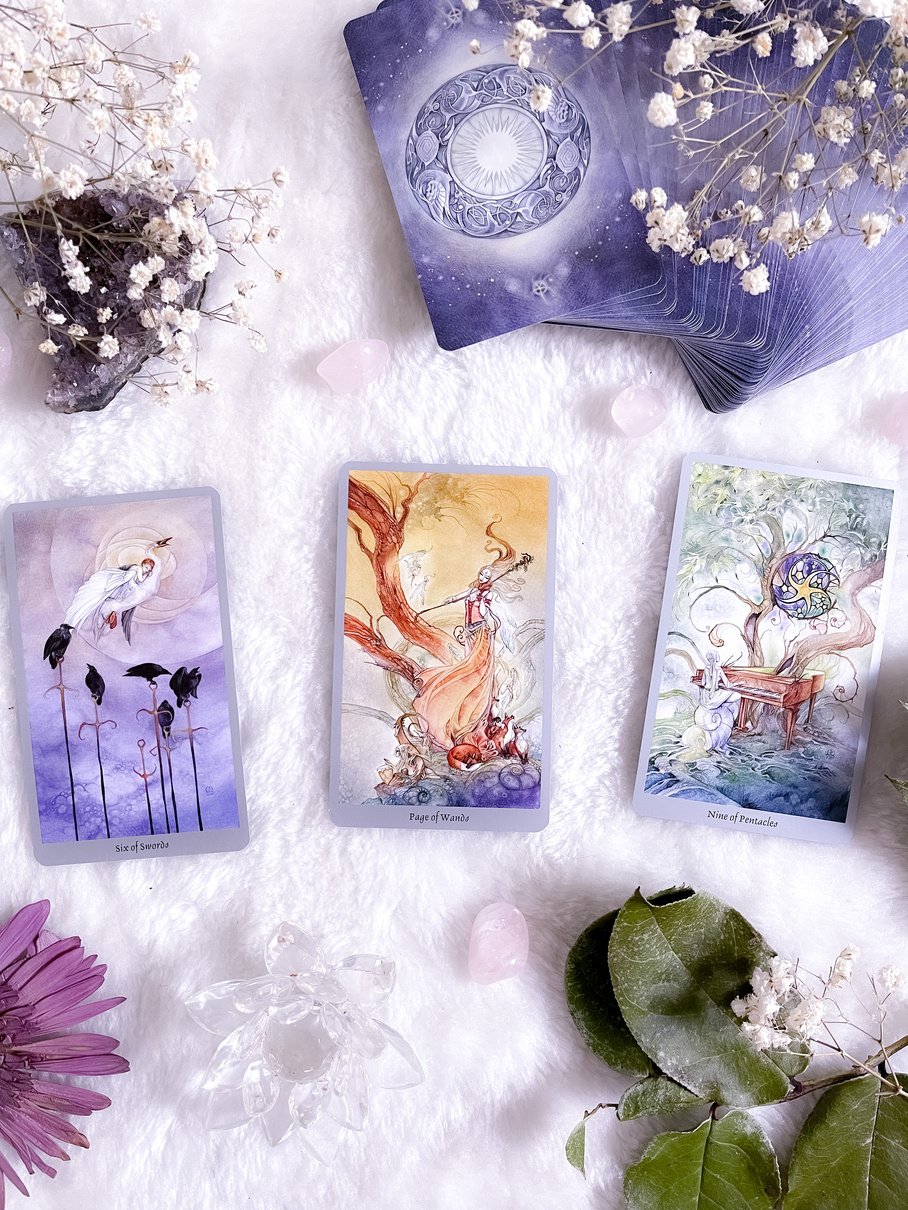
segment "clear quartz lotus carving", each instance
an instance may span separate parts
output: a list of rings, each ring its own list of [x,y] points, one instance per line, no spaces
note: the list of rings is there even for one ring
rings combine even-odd
[[[265,949],[268,974],[247,980],[220,982],[190,997],[185,1005],[200,1026],[223,1038],[208,1067],[203,1086],[206,1127],[230,1130],[258,1118],[272,1147],[295,1133],[318,1160],[330,1165],[346,1132],[365,1129],[372,1088],[407,1088],[423,1082],[423,1070],[412,1048],[397,1032],[371,1015],[389,998],[395,982],[395,963],[385,958],[358,953],[330,966],[317,942],[296,925],[284,922]]]

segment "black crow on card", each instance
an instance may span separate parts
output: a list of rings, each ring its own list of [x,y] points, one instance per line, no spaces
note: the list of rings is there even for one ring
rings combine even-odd
[[[100,707],[102,704],[106,687],[104,679],[93,665],[87,664],[88,670],[85,679],[85,683],[95,704]]]
[[[167,669],[156,663],[143,663],[132,667],[123,674],[126,677],[132,677],[145,679],[150,684],[154,684],[159,677],[171,675]]]
[[[169,700],[165,700],[157,707],[157,714],[164,737],[169,740],[175,716],[175,712],[173,707]]]
[[[190,697],[197,699],[197,691],[202,675],[198,666],[189,671],[185,666],[181,666],[171,678],[170,687],[176,696],[178,708],[182,708],[187,702]]]
[[[65,656],[73,634],[73,627],[64,622],[48,637],[44,648],[43,659],[48,660],[52,669],[56,669]]]

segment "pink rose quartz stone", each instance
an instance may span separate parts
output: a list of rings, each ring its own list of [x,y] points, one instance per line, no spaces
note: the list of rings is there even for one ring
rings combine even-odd
[[[331,353],[317,366],[317,372],[337,395],[350,395],[359,393],[379,377],[384,371],[390,359],[388,344],[380,340],[353,340],[342,345]]]
[[[473,981],[482,984],[489,984],[513,977],[523,969],[528,959],[529,943],[527,922],[518,908],[506,903],[494,903],[482,909],[477,916],[472,927],[469,949],[469,973]]]
[[[874,417],[883,436],[894,443],[904,448],[908,443],[908,428],[906,428],[905,419],[908,414],[908,392],[900,395],[890,396],[885,402],[885,408],[878,411]]]
[[[646,385],[633,385],[622,390],[616,397],[612,405],[611,412],[612,419],[617,426],[627,437],[638,438],[646,435],[662,424],[666,417],[668,408],[665,398],[657,389]]]

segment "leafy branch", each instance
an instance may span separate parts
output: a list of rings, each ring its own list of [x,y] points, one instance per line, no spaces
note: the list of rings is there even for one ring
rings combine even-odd
[[[760,934],[737,911],[711,896],[682,886],[646,898],[639,890],[617,911],[610,912],[584,930],[569,953],[565,976],[566,996],[574,1020],[587,1045],[612,1068],[635,1079],[616,1105],[601,1104],[586,1112],[566,1143],[567,1158],[583,1172],[586,1164],[586,1124],[591,1116],[613,1108],[619,1122],[702,1107],[706,1117],[694,1130],[661,1132],[627,1171],[623,1188],[629,1210],[775,1210],[850,1210],[870,1205],[893,1206],[892,1194],[904,1189],[908,1164],[908,1078],[891,1070],[891,1058],[908,1048],[908,1035],[887,1044],[882,1035],[887,1002],[902,979],[889,967],[870,983],[876,995],[880,1035],[877,1049],[863,1060],[851,1056],[836,1040],[827,1015],[838,990],[850,985],[857,951],[843,950],[817,992],[809,989],[804,971],[774,953]],[[784,1105],[811,1094],[820,1096],[797,1139],[784,1192],[779,1161],[768,1138],[747,1110],[753,1106]],[[836,1052],[849,1066],[811,1079],[800,1079],[818,1047]]]

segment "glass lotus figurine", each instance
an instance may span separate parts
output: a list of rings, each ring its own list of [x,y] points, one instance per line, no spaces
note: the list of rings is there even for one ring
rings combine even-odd
[[[197,1023],[224,1038],[214,1055],[204,1079],[205,1123],[209,1129],[230,1129],[259,1118],[269,1143],[274,1147],[296,1132],[309,1151],[322,1162],[330,1165],[347,1130],[360,1131],[365,1128],[371,1088],[407,1088],[423,1082],[423,1070],[410,1045],[394,1030],[371,1015],[390,996],[395,980],[394,962],[372,955],[352,955],[333,965],[328,964],[318,943],[295,924],[283,923],[265,949],[268,974],[245,981],[222,981],[190,997],[185,1004]]]

